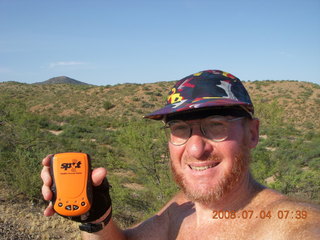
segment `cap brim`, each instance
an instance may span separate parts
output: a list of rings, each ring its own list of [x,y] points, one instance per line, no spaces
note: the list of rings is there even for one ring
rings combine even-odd
[[[161,120],[166,115],[180,112],[187,111],[194,109],[213,107],[224,106],[228,107],[229,106],[243,106],[249,109],[253,108],[252,107],[252,104],[231,99],[227,98],[218,98],[214,99],[204,99],[197,101],[192,101],[188,100],[166,105],[165,107],[160,109],[145,116],[143,117],[146,118],[157,120]]]

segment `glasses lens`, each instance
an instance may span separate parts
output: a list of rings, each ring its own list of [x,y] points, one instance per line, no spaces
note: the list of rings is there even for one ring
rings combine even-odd
[[[190,126],[186,123],[182,121],[173,121],[168,123],[168,128],[170,131],[169,139],[172,144],[177,145],[181,145],[185,143],[188,139],[190,136],[190,130],[191,132]]]
[[[211,118],[209,117],[203,122],[202,127],[206,137],[214,141],[222,141],[226,139],[228,135],[227,121],[217,118]]]

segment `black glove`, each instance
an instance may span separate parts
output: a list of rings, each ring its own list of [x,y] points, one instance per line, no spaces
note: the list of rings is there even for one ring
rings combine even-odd
[[[109,193],[109,189],[111,186],[108,182],[107,178],[105,178],[102,183],[102,184],[96,187],[92,186],[92,194],[93,198],[92,201],[92,205],[89,211],[86,213],[80,216],[72,217],[65,217],[71,220],[79,222],[84,223],[92,222],[102,217],[107,211],[111,206],[111,199]]]

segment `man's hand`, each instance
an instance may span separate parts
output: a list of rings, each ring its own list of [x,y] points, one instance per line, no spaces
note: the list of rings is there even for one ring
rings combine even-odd
[[[43,168],[41,172],[41,177],[43,182],[42,189],[42,194],[44,199],[48,201],[52,199],[53,194],[51,190],[52,180],[50,173],[50,156],[53,156],[51,155],[47,155],[42,161]],[[107,174],[107,172],[105,168],[97,168],[92,171],[92,182],[94,186],[100,186]],[[44,211],[44,215],[47,216],[52,216],[55,212],[52,206],[52,205],[51,201]]]

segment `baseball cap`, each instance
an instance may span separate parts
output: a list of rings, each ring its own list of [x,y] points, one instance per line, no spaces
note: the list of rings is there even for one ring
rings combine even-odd
[[[162,120],[169,116],[173,116],[179,114],[184,114],[184,115],[192,113],[196,114],[204,110],[208,110],[212,108],[219,109],[237,109],[246,113],[252,118],[254,113],[254,107],[247,91],[240,80],[231,74],[220,70],[206,70],[188,76],[176,82],[176,83],[168,94],[166,105],[162,108],[143,117],[156,120]]]

